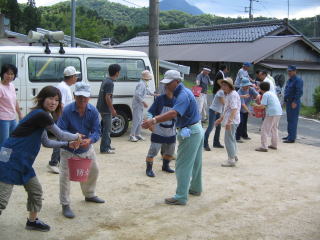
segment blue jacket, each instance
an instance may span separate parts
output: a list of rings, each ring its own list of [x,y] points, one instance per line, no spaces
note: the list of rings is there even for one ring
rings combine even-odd
[[[300,102],[300,98],[302,97],[303,93],[303,80],[300,78],[296,76],[293,77],[289,79],[288,80],[286,84],[284,96],[284,101],[287,102],[293,102],[299,104]]]

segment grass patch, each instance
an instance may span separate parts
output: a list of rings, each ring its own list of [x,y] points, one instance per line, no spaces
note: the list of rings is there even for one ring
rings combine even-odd
[[[304,117],[316,119],[320,120],[320,113],[318,112],[317,111],[315,107],[305,106],[303,104],[300,110],[300,115],[304,116]]]

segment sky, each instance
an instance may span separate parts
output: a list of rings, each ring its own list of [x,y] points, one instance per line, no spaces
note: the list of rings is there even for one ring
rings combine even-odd
[[[186,0],[190,3],[195,5],[199,8],[204,12],[209,14],[213,14],[218,16],[231,17],[235,17],[242,16],[246,17],[249,15],[245,11],[245,7],[249,7],[249,0]],[[253,5],[253,13],[254,17],[261,16],[269,17],[284,18],[288,17],[288,0],[254,0]],[[289,0],[289,19],[295,18],[312,17],[316,15],[320,15],[320,0]],[[149,0],[109,0],[111,1],[120,3],[132,7],[140,7],[145,6],[146,8],[149,4]],[[54,4],[66,0],[35,0],[37,6],[46,6]],[[23,3],[27,2],[27,0],[18,0],[19,3]]]

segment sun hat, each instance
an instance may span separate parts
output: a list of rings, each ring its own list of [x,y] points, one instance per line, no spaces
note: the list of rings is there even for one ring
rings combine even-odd
[[[64,71],[64,76],[71,76],[80,74],[82,72],[76,71],[75,67],[71,66],[69,66],[65,68]]]
[[[142,71],[141,75],[141,79],[146,80],[148,81],[152,79],[152,74],[149,72],[151,71],[145,70],[143,71]]]
[[[88,83],[82,82],[78,82],[77,84],[76,82],[74,94],[75,96],[79,96],[90,97],[91,92],[90,85],[86,84]]]
[[[182,81],[183,79],[180,74],[181,73],[175,70],[169,70],[165,72],[164,79],[160,81],[162,82],[160,83],[168,84],[172,82],[173,80],[177,80]]]
[[[224,79],[223,80],[222,78],[221,83],[226,83],[233,89],[234,89],[233,80],[233,79],[229,77]]]
[[[252,84],[248,78],[244,77],[245,78],[242,78],[240,83],[240,87],[251,86],[252,86]]]

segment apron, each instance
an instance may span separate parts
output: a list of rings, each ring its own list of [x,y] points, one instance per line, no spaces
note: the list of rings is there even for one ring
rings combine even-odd
[[[36,175],[34,170],[32,166],[40,150],[41,144],[41,136],[45,128],[39,128],[30,135],[25,137],[9,137],[5,142],[0,150],[0,181],[9,184],[20,185],[24,185],[32,178]],[[45,110],[40,109],[36,109],[28,114],[25,118],[20,121],[20,124],[28,120],[33,116],[38,113]]]

